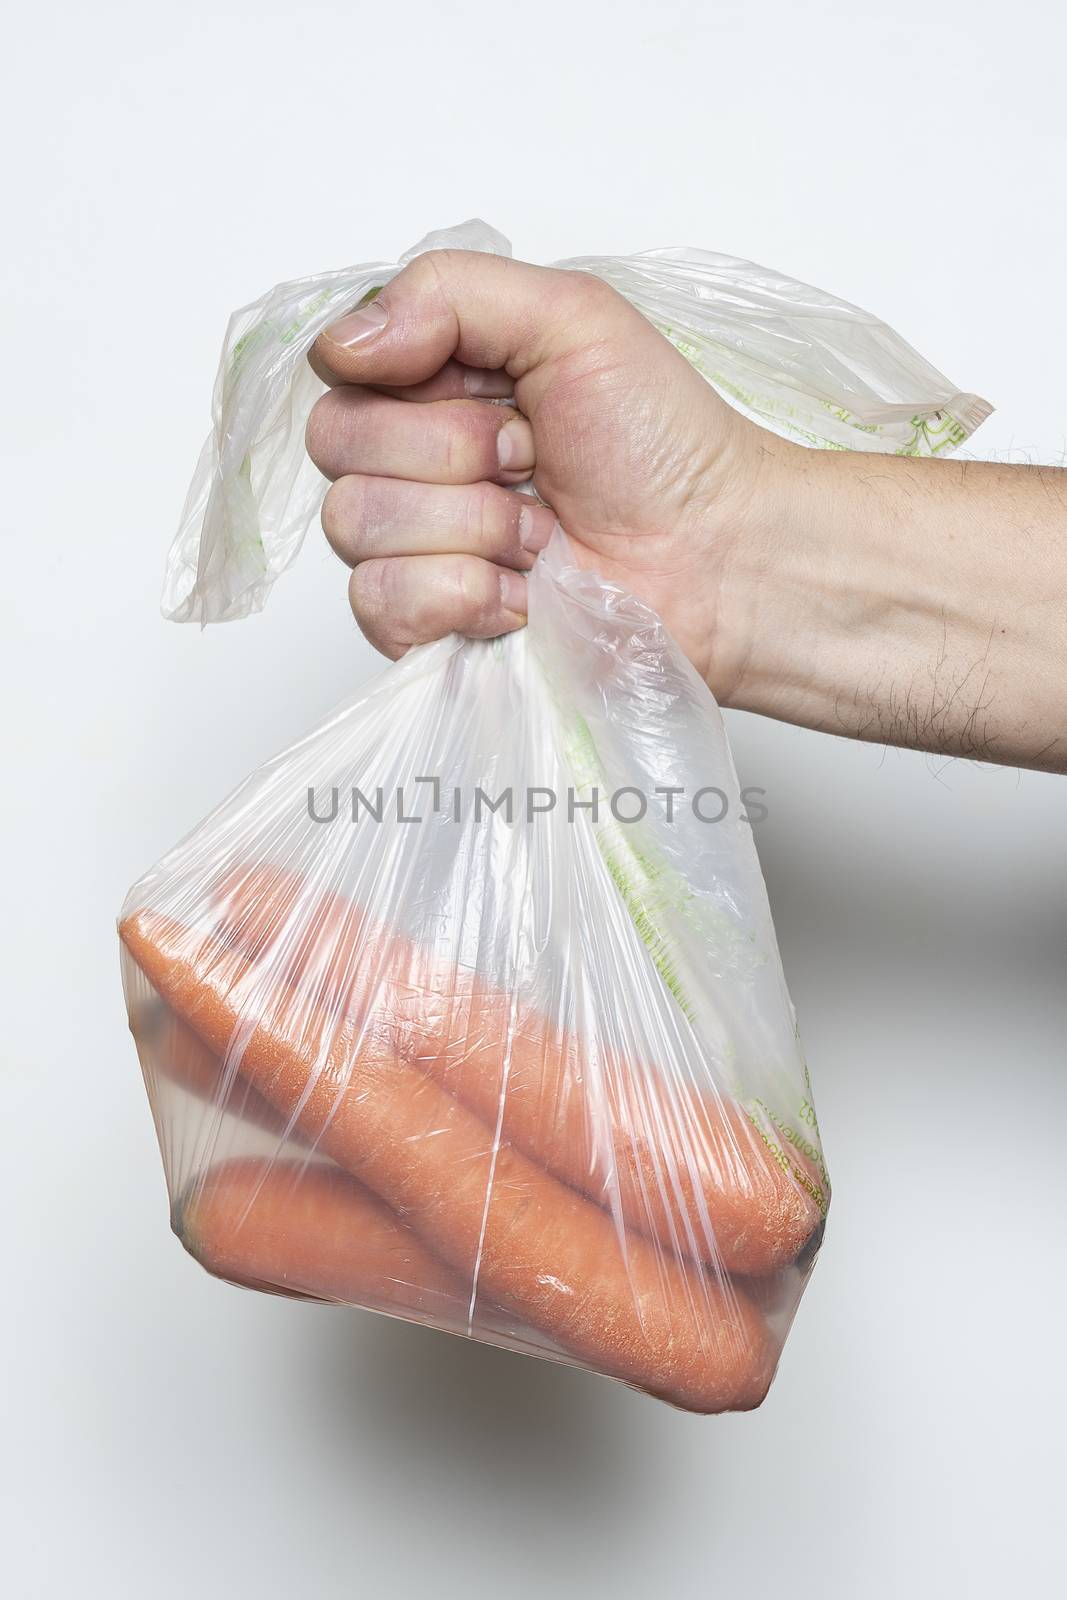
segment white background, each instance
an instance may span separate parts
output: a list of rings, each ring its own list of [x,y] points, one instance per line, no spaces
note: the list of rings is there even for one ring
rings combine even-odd
[[[315,537],[261,618],[202,634],[163,623],[156,608],[164,554],[201,440],[225,316],[277,280],[350,261],[394,256],[429,229],[481,213],[533,260],[688,242],[765,261],[879,312],[957,382],[998,405],[973,448],[1058,462],[1065,448],[1064,20],[1060,4],[638,4],[116,4],[32,6],[6,30],[1,101],[8,187],[3,277],[4,923],[3,1132],[3,1563],[17,1596],[588,1595],[978,1596],[1049,1591],[1062,1551],[1067,853],[1064,780],[930,760],[731,716],[742,780],[767,788],[771,817],[757,831],[837,1188],[828,1240],[769,1400],[759,1414],[722,1420],[686,1417],[606,1382],[374,1318],[249,1295],[209,1280],[169,1237],[162,1176],[120,996],[114,917],[127,885],[256,763],[301,733],[374,665],[347,612],[342,568]]]

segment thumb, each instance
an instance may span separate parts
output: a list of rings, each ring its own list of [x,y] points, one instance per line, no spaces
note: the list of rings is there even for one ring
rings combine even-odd
[[[616,327],[633,335],[635,326],[653,332],[637,311],[599,279],[579,271],[545,268],[473,251],[431,251],[414,259],[369,303],[347,314],[320,335],[311,354],[316,370],[327,370],[340,383],[411,387],[432,377],[451,357],[474,368],[505,369],[516,380],[595,341],[610,337]]]

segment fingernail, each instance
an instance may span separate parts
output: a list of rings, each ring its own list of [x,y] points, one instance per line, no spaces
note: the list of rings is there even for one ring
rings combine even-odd
[[[556,525],[554,515],[549,508],[527,504],[521,507],[518,520],[518,536],[522,547],[531,554],[537,554],[547,546]]]
[[[501,468],[514,471],[532,468],[534,461],[533,436],[529,423],[523,417],[517,417],[505,424],[497,434],[497,447],[498,461]]]
[[[511,570],[503,570],[500,574],[500,591],[502,603],[505,609],[521,616],[525,616],[527,611],[527,589],[525,577]]]
[[[379,301],[375,300],[363,307],[347,314],[324,331],[324,337],[335,344],[347,348],[362,342],[381,331],[388,319],[388,309]]]
[[[469,369],[464,375],[464,388],[468,396],[482,398],[507,398],[514,393],[514,382],[505,370]]]

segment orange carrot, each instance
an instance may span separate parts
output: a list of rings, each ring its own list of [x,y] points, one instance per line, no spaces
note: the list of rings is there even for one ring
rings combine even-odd
[[[664,1254],[638,1235],[621,1238],[610,1217],[507,1144],[499,1143],[485,1124],[426,1075],[397,1057],[389,1030],[377,1026],[373,1013],[362,1028],[348,1019],[340,1029],[302,998],[266,992],[263,971],[213,937],[205,937],[158,913],[143,910],[125,919],[119,930],[130,955],[159,993],[221,1057],[232,1045],[250,1082],[282,1113],[297,1120],[306,1137],[387,1202],[438,1255],[495,1301],[590,1366],[688,1409],[706,1412],[750,1408],[762,1400],[774,1371],[774,1350],[763,1320],[745,1295]]]
[[[521,1151],[664,1246],[730,1272],[751,1275],[774,1271],[794,1260],[821,1221],[809,1166],[796,1151],[776,1157],[738,1103],[671,1079],[668,1070],[638,1070],[611,1060],[589,1061],[575,1041],[519,1000],[515,1003],[467,970],[442,964],[398,934],[374,927],[358,905],[284,869],[269,867],[233,872],[218,892],[219,933],[265,963],[314,1003],[334,1012],[344,1007],[356,1020],[373,1012],[389,1023],[397,1054],[429,1074],[491,1125]]]
[[[234,1157],[206,1171],[174,1209],[174,1229],[186,1249],[210,1274],[246,1288],[367,1308],[558,1361],[563,1352],[488,1302],[480,1302],[473,1323],[470,1317],[470,1286],[426,1248],[416,1233],[371,1192],[333,1164]]]
[[[470,1292],[457,1275],[432,1255],[388,1207],[334,1165],[235,1157],[209,1171],[174,1207],[175,1229],[187,1249],[214,1275],[271,1292],[332,1299],[412,1316],[423,1308],[434,1326],[554,1357],[559,1353],[487,1302],[479,1306],[477,1327],[469,1328]],[[242,1075],[229,1071],[194,1031],[157,997],[135,1005],[131,1026],[148,1068],[160,1071],[199,1098],[275,1134],[297,1149],[305,1147],[304,1137]],[[385,1273],[391,1257],[394,1268],[408,1260],[407,1276]]]
[[[436,1258],[385,1204],[355,1180],[332,1165],[238,1157],[211,1168],[175,1209],[174,1227],[186,1249],[212,1274],[246,1286],[282,1290],[337,1302],[359,1304],[466,1325],[468,1297],[458,1276]]]
[[[162,1001],[156,997],[137,1005],[131,1016],[131,1030],[147,1070],[160,1073],[198,1098],[245,1121],[281,1136],[287,1133],[286,1119],[231,1067],[229,1071],[189,1025]],[[294,1130],[288,1135],[302,1144],[299,1133]]]

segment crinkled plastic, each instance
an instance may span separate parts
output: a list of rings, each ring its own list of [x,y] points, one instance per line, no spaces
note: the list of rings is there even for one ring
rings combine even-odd
[[[822,1235],[830,1190],[808,1078],[745,807],[715,701],[648,607],[574,563],[559,533],[529,575],[529,627],[495,642],[448,639],[414,650],[359,690],[312,733],[257,772],[129,891],[120,922],[126,999],[159,1135],[176,1233],[208,1271],[245,1287],[364,1307],[608,1375],[691,1411],[713,1412],[757,1406],[766,1392]],[[983,414],[874,319],[764,271],[724,258],[674,252],[581,265],[612,280],[761,418],[870,448],[930,449]],[[322,494],[301,456],[304,420],[318,388],[301,358],[317,331],[391,271],[375,265],[283,287],[233,321],[216,393],[217,431],[198,472],[169,580],[170,609],[185,617],[227,617],[255,608],[294,553]],[[485,227],[426,240],[505,248]]]
[[[585,257],[557,263],[601,276],[635,305],[731,403],[767,426],[811,445],[921,455],[943,454],[960,445],[991,412],[987,402],[957,389],[886,325],[865,311],[768,269],[728,256],[690,249],[666,249],[621,258]],[[413,257],[430,249],[463,248],[510,256],[510,243],[482,221],[430,234],[393,264],[371,263],[285,283],[230,318],[213,398],[213,430],[204,445],[169,560],[163,596],[163,612],[173,620],[207,622],[233,619],[260,610],[274,581],[294,558],[323,498],[326,485],[303,451],[304,424],[323,387],[303,358],[319,332],[390,279]]]

